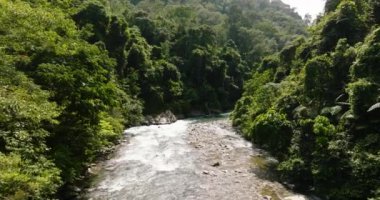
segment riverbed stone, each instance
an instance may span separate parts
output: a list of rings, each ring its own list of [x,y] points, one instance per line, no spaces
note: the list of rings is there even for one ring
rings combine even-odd
[[[173,122],[177,121],[177,117],[169,110],[166,111],[161,113],[157,115],[149,115],[145,117],[145,121],[144,124],[149,125],[161,125],[175,123]]]
[[[220,162],[216,162],[211,165],[211,166],[215,167],[219,167],[221,165]]]

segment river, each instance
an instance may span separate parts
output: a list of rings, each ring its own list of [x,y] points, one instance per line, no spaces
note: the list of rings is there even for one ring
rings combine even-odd
[[[91,187],[87,189],[83,199],[98,200],[102,199],[127,200],[222,200],[241,199],[302,200],[311,198],[297,194],[287,189],[273,178],[268,169],[271,163],[277,162],[261,150],[253,146],[238,135],[231,126],[230,122],[225,116],[224,118],[181,120],[169,125],[153,125],[130,128],[125,131],[126,142],[121,144],[109,160],[99,163],[97,175],[94,179]]]

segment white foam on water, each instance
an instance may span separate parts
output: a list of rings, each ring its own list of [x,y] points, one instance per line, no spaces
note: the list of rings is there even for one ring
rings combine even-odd
[[[116,156],[112,159],[106,162],[106,166],[113,172],[104,174],[101,182],[97,184],[97,188],[111,192],[120,191],[131,183],[142,182],[147,181],[156,174],[162,172],[174,171],[179,168],[192,168],[192,160],[187,158],[185,154],[191,151],[190,147],[186,143],[185,139],[186,135],[186,130],[191,121],[187,120],[180,120],[172,124],[166,125],[157,125],[134,127],[126,130],[124,134],[132,136],[129,143],[124,145],[116,152]],[[118,177],[114,175],[118,173]]]

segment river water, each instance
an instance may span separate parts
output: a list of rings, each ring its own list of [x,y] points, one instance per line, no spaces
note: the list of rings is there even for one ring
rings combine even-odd
[[[310,198],[293,193],[271,178],[266,172],[268,163],[275,162],[261,150],[256,148],[236,134],[226,118],[208,120],[181,120],[169,125],[156,125],[135,127],[125,130],[126,142],[122,143],[114,154],[112,158],[99,164],[98,174],[94,179],[91,187],[87,189],[84,199],[144,200],[195,200],[244,199],[301,200]]]

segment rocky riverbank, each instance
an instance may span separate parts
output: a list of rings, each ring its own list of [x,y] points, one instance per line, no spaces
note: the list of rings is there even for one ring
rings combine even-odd
[[[144,120],[143,124],[148,125],[160,125],[173,123],[178,120],[177,119],[177,118],[170,110],[166,111],[156,115],[151,115],[145,116],[145,120]]]
[[[249,199],[256,200],[260,199],[285,200],[303,200],[308,198],[304,196],[294,194],[279,183],[273,180],[274,178],[269,171],[270,166],[276,162],[273,158],[269,157],[266,153],[256,148],[252,147],[251,143],[246,141],[238,135],[234,131],[229,120],[224,119],[208,121],[191,124],[188,130],[188,140],[194,150],[199,156],[196,163],[202,171],[202,180],[207,187],[209,199]]]

